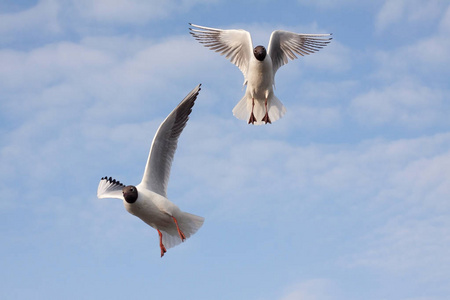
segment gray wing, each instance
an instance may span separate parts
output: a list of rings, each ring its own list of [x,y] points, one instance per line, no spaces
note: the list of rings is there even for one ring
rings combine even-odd
[[[297,58],[296,54],[303,56],[316,52],[327,45],[331,39],[331,34],[299,34],[281,30],[272,31],[271,37],[269,42],[268,53],[272,59],[273,71],[273,75],[282,66],[288,63],[288,58],[292,60]]]
[[[205,46],[223,55],[239,68],[246,79],[248,66],[253,50],[251,36],[249,32],[241,29],[237,30],[224,30],[196,25],[189,23],[192,26],[197,28],[190,28],[190,34],[198,41]]]
[[[192,108],[200,90],[200,85],[199,85],[191,91],[169,115],[161,124],[156,133],[152,142],[147,162],[142,180],[140,184],[144,187],[165,197],[167,197],[167,187],[169,179],[172,162],[177,146],[178,139],[186,124],[189,118]]]
[[[110,177],[103,177],[100,181],[98,187],[97,193],[97,197],[100,199],[105,198],[114,198],[123,199],[122,189],[126,186],[120,182]]]

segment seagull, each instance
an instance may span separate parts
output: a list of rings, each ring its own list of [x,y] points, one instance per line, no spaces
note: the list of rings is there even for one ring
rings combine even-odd
[[[160,125],[153,139],[143,177],[141,182],[136,186],[124,184],[110,177],[101,177],[97,192],[98,198],[115,198],[123,200],[123,204],[128,212],[138,217],[147,224],[156,229],[159,235],[161,258],[168,249],[179,244],[192,235],[203,225],[205,218],[184,212],[167,198],[167,189],[172,161],[177,147],[178,138],[186,125],[193,106],[202,85],[197,85],[167,117]]]
[[[244,96],[233,109],[234,116],[239,119],[248,120],[248,124],[260,125],[274,122],[283,116],[286,110],[280,100],[274,95],[273,88],[275,84],[274,79],[276,71],[282,66],[288,63],[288,59],[293,60],[297,58],[296,54],[303,56],[314,53],[327,45],[331,39],[331,34],[300,34],[282,30],[273,31],[270,38],[268,49],[260,45],[253,48],[250,32],[240,29],[225,30],[201,26],[189,23],[191,35],[202,44],[227,58],[241,70],[244,76],[244,82],[243,86],[248,85]]]

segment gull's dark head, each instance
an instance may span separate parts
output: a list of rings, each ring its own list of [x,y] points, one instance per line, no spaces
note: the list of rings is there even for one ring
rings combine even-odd
[[[138,196],[138,192],[136,187],[131,185],[124,187],[122,190],[124,198],[127,203],[133,203],[137,200]]]
[[[267,53],[265,47],[260,45],[258,46],[256,46],[253,51],[254,55],[257,60],[262,61],[265,59]]]

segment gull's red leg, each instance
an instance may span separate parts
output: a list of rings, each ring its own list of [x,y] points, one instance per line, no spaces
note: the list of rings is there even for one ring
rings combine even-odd
[[[175,217],[173,215],[172,217],[176,225],[178,233],[183,243],[186,238],[184,234],[180,229],[177,221]]]
[[[270,117],[269,119],[268,112],[267,103],[268,101],[266,97],[265,102],[265,115],[262,120],[263,121],[264,121],[266,125],[268,123],[271,124]]]
[[[159,236],[160,243],[161,253],[161,257],[163,257],[163,256],[166,251],[166,249],[162,242],[162,233],[157,229]]]
[[[253,112],[255,103],[254,100],[254,98],[252,98],[252,107],[251,114],[249,119],[248,124],[255,124],[253,123],[257,120],[256,119]]]

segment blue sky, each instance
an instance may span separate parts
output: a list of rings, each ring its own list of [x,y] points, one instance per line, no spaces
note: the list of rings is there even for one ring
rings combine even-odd
[[[272,1],[229,1],[213,0],[179,1],[72,0],[0,1],[0,215],[1,299],[131,299],[194,299],[319,300],[341,299],[434,300],[448,299],[450,275],[450,83],[450,4],[445,0],[390,0],[356,1],[307,0],[285,1],[279,7]],[[239,69],[224,58],[197,43],[188,33],[188,23],[220,28],[242,28],[251,32],[255,44],[267,45],[272,30],[283,29],[306,33],[333,33],[333,41],[320,52],[288,63],[277,72],[275,93],[287,108],[286,116],[269,126],[251,126],[233,117],[231,110],[242,96],[243,77]],[[140,182],[153,135],[162,120],[198,82],[203,87],[177,149],[167,196],[184,210],[207,218],[198,233],[160,258],[157,232],[126,212],[120,200],[95,198],[100,177],[109,175],[129,185]]]

